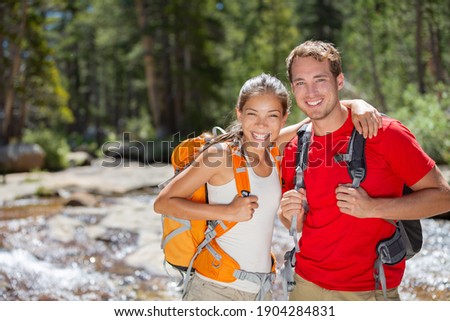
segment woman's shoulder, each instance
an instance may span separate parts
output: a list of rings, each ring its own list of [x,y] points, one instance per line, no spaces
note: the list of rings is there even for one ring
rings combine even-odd
[[[215,143],[207,148],[202,154],[200,161],[202,168],[210,173],[211,177],[208,181],[210,184],[217,185],[222,185],[228,182],[233,178],[232,163],[232,155],[231,150],[229,147],[229,143],[223,142]]]
[[[226,157],[229,153],[230,155],[230,143],[228,142],[218,142],[212,144],[205,149],[204,153],[205,155],[214,156],[219,158],[222,157]]]
[[[197,160],[203,165],[209,167],[218,168],[222,167],[227,164],[231,156],[231,151],[229,147],[229,143],[225,142],[217,142],[219,143],[214,143],[206,148],[200,155]]]

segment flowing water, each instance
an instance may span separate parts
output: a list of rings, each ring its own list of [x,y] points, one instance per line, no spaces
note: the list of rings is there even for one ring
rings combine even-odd
[[[139,194],[104,198],[100,207],[91,208],[79,207],[64,207],[59,200],[26,199],[5,204],[0,209],[0,300],[181,300],[176,284],[177,279],[161,272],[161,261],[151,254],[147,259],[138,253],[137,257],[147,261],[145,267],[130,264],[128,258],[142,248],[142,240],[155,243],[159,242],[159,221],[151,211],[153,196]],[[450,220],[423,220],[425,242],[423,250],[407,263],[407,269],[400,290],[402,300],[450,300]],[[274,234],[274,251],[277,255],[278,263],[282,261],[281,254],[292,247],[292,241],[285,230],[277,224]],[[281,284],[275,283],[274,299],[281,299]],[[140,210],[145,219],[136,221],[135,226],[130,225]],[[122,206],[114,218],[111,217],[112,207]],[[151,235],[144,235],[148,229]],[[123,221],[118,221],[118,217],[123,217]]]

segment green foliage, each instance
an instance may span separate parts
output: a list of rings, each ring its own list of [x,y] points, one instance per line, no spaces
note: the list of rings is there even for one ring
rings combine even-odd
[[[302,30],[302,38],[305,39],[326,40],[335,43],[340,33],[343,22],[343,17],[341,11],[343,6],[341,2],[322,0],[304,0],[302,1],[298,1],[297,7],[298,23],[299,30]]]
[[[150,117],[146,114],[142,114],[141,117],[129,118],[124,125],[125,131],[130,133],[137,140],[142,141],[146,141],[155,140],[156,136],[153,126],[151,124]]]
[[[241,85],[249,78],[263,72],[269,73],[278,77],[283,81],[287,80],[284,61],[292,48],[299,43],[299,33],[296,23],[298,19],[296,15],[296,3],[289,1],[278,1],[265,0],[259,1],[224,2],[224,9],[217,15],[227,31],[224,45],[220,47],[219,57],[227,66],[227,96],[236,99]]]
[[[55,171],[64,169],[68,167],[68,163],[67,156],[70,151],[69,145],[66,139],[61,135],[49,129],[41,129],[33,131],[29,130],[25,132],[23,140],[27,143],[34,143],[40,145],[46,154],[44,168],[50,171]]]
[[[443,106],[449,106],[444,93],[448,93],[450,57],[450,7],[447,0],[398,1],[358,0],[344,0],[337,2],[326,0],[269,0],[229,1],[207,0],[143,0],[146,28],[139,28],[137,1],[93,0],[35,0],[27,2],[25,34],[19,36],[17,31],[23,19],[22,6],[25,2],[7,0],[1,8],[0,31],[0,59],[5,72],[1,73],[0,107],[5,100],[7,90],[13,83],[15,91],[12,115],[23,115],[21,124],[33,129],[46,127],[53,131],[63,132],[69,139],[71,148],[87,150],[93,155],[105,139],[92,134],[92,128],[103,130],[102,135],[121,137],[124,132],[131,132],[136,140],[162,139],[178,132],[186,134],[210,129],[214,125],[227,126],[234,118],[234,108],[240,88],[245,80],[262,72],[273,74],[286,83],[285,60],[291,49],[303,41],[312,38],[333,41],[342,52],[347,86],[342,98],[360,97],[391,115],[397,115],[410,126],[424,146],[439,160],[448,162],[448,141],[442,127],[448,113]],[[159,122],[154,117],[147,90],[149,79],[143,59],[153,59],[153,81],[161,115]],[[8,77],[12,66],[13,50],[20,47],[20,73],[12,83]],[[294,104],[288,123],[294,123],[304,117]],[[150,43],[150,50],[144,49],[143,40],[146,36]],[[425,92],[418,93],[419,81],[425,85]],[[439,82],[446,84],[443,90],[435,85]],[[423,75],[419,76],[418,68],[423,67]],[[422,43],[418,47],[418,31]],[[24,105],[27,113],[20,110]]]
[[[52,127],[64,126],[74,121],[73,115],[68,106],[69,94],[64,86],[60,71],[57,67],[54,59],[55,53],[49,44],[45,28],[43,12],[46,9],[36,0],[28,11],[27,22],[28,26],[25,50],[27,58],[25,60],[26,66],[23,85],[24,98],[30,106],[30,119],[36,124],[48,125]]]
[[[450,164],[450,138],[449,134],[450,112],[450,86],[445,86],[439,83],[431,94],[420,95],[414,85],[409,85],[402,95],[403,103],[391,116],[400,120],[411,130],[425,151],[429,155],[438,163],[443,163]]]
[[[74,122],[74,115],[68,106],[69,96],[68,92],[62,84],[59,71],[53,62],[47,62],[48,66],[44,73],[42,71],[40,76],[30,76],[28,81],[30,88],[34,89],[33,91],[28,93],[28,101],[33,107],[30,111],[30,119],[36,126],[47,125],[53,128],[61,128],[66,125]],[[41,77],[45,75],[45,78]],[[35,72],[40,73],[40,71]]]
[[[60,71],[56,66],[54,58],[55,53],[52,49],[45,26],[45,16],[49,9],[45,1],[39,0],[32,1],[7,1],[1,5],[0,34],[0,41],[2,45],[0,52],[0,58],[2,69],[0,76],[0,82],[4,85],[0,90],[0,107],[8,100],[6,96],[14,99],[10,105],[11,111],[8,121],[15,126],[8,133],[1,133],[0,137],[1,141],[20,140],[26,120],[33,126],[49,126],[54,128],[63,126],[74,121],[73,116],[68,106],[69,96],[67,90],[64,86]],[[6,134],[4,138],[1,134]]]

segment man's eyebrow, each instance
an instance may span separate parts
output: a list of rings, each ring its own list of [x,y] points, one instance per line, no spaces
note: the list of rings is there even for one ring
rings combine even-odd
[[[314,75],[313,78],[325,78],[323,77],[329,78],[329,75],[325,73],[320,73],[322,74]],[[293,81],[304,80],[304,78],[300,76],[298,77],[293,78]]]

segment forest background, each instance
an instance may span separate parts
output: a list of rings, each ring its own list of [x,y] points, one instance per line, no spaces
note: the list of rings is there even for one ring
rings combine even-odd
[[[293,47],[305,40],[318,39],[333,42],[342,52],[346,86],[340,98],[363,98],[383,112],[400,120],[411,129],[428,154],[441,164],[450,164],[450,138],[449,131],[450,109],[450,2],[446,0],[340,0],[223,0],[73,0],[3,0],[0,5],[0,146],[37,142],[46,152],[44,170],[59,170],[68,166],[67,155],[70,151],[86,151],[97,158],[111,152],[108,143],[116,141],[123,142],[120,153],[130,155],[143,162],[167,161],[170,150],[181,138],[210,129],[215,125],[225,127],[233,120],[233,109],[241,86],[245,80],[263,72],[277,76],[288,86],[285,68],[285,58]],[[289,123],[297,122],[303,117],[294,103]]]

